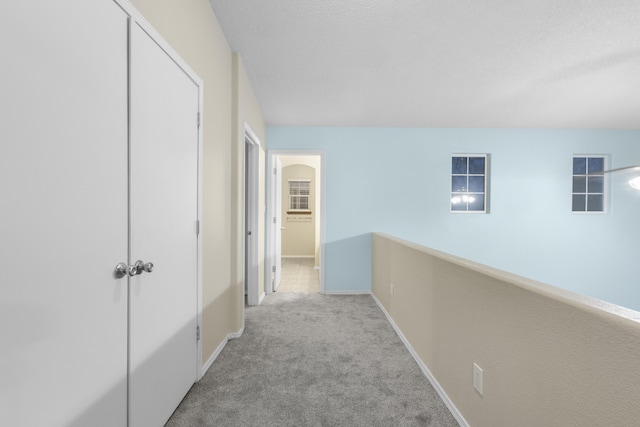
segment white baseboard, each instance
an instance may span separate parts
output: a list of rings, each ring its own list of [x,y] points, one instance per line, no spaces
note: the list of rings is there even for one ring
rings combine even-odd
[[[381,310],[385,315],[392,326],[414,359],[421,369],[423,373],[429,381],[461,427],[469,427],[469,425],[462,415],[455,406],[451,400],[424,363],[420,358],[394,321],[381,303],[372,292],[371,294],[372,297]]]
[[[233,333],[229,333],[227,337],[228,339],[229,340],[238,338],[243,334],[244,330],[244,326],[237,332]]]
[[[325,295],[366,295],[371,294],[371,292],[367,290],[368,291],[350,291],[346,290],[348,291],[332,291],[324,292]]]
[[[200,380],[205,374],[217,358],[226,345],[229,340],[233,339],[238,338],[242,335],[244,331],[244,327],[237,332],[233,333],[229,333],[225,339],[219,345],[211,356],[203,366],[202,366],[198,380]]]

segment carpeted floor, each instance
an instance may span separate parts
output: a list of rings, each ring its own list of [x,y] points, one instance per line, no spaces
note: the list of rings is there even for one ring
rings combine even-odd
[[[215,426],[458,426],[455,420],[423,374],[383,314],[369,295],[342,296],[296,293],[277,293],[267,296],[261,305],[246,308],[245,332],[240,338],[230,341],[199,383],[195,384],[167,424],[172,427]]]

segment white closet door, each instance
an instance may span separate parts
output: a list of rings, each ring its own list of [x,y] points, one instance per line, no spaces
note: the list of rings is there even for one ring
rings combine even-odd
[[[0,1],[0,51],[3,59],[0,69],[0,296],[0,426],[122,426],[126,425],[127,361],[127,278],[115,279],[114,267],[127,256],[127,16],[111,1],[68,0],[64,1]]]
[[[198,120],[199,88],[150,36],[134,24],[131,33],[131,95],[130,200],[130,263],[140,260],[155,264],[152,272],[145,272],[130,279],[130,427],[163,425],[196,379],[197,369],[197,239],[196,230],[197,210]]]
[[[276,173],[274,181],[274,186],[272,193],[274,200],[274,215],[275,221],[273,233],[274,235],[275,247],[274,252],[275,272],[274,285],[273,290],[276,291],[280,284],[281,279],[282,257],[281,253],[282,227],[282,163],[279,157],[275,156],[274,159]]]

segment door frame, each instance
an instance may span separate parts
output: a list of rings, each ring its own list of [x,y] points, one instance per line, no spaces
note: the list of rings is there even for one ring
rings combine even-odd
[[[244,198],[243,221],[243,259],[244,285],[247,298],[246,303],[251,306],[259,304],[264,297],[265,293],[260,291],[259,228],[259,190],[260,184],[259,167],[260,149],[261,145],[260,141],[245,121],[244,126]]]
[[[199,97],[198,130],[197,165],[197,220],[196,224],[197,244],[197,329],[198,333],[197,346],[197,373],[196,377],[198,382],[207,371],[203,366],[202,352],[203,348],[203,309],[202,305],[203,297],[203,200],[203,119],[202,114],[204,103],[204,93],[203,82],[198,77]]]
[[[325,291],[325,244],[326,222],[326,154],[324,150],[269,150],[267,153],[267,181],[266,185],[267,191],[267,219],[273,218],[275,213],[274,205],[276,198],[274,194],[273,175],[271,172],[275,166],[275,158],[281,156],[320,156],[320,208],[318,217],[320,230],[319,231],[320,260],[319,283],[319,293],[323,294]],[[275,263],[275,233],[280,232],[274,224],[272,220],[267,220],[266,235],[267,233],[266,258],[270,263],[265,269],[265,289],[268,294],[273,292],[273,286],[270,279]],[[281,187],[275,191],[282,191]]]
[[[282,256],[282,184],[282,163],[280,157],[274,156],[272,168],[269,172],[272,178],[270,185],[270,190],[273,197],[272,202],[269,206],[273,208],[267,222],[273,227],[273,243],[270,245],[271,253],[265,253],[266,260],[265,263],[270,270],[270,274],[266,275],[265,283],[266,291],[270,293],[276,291],[280,284],[281,276],[282,264],[281,260]],[[276,232],[279,228],[280,233]],[[280,269],[277,268],[279,263]],[[278,258],[281,261],[277,262]]]

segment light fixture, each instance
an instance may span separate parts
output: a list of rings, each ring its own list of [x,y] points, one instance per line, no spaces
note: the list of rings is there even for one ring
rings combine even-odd
[[[603,171],[603,174],[611,173],[615,172],[631,170],[640,170],[640,165],[636,165],[634,166],[629,166]],[[630,180],[628,182],[631,187],[635,189],[640,190],[640,176],[633,178]]]
[[[463,195],[461,196],[453,196],[451,200],[452,204],[459,204],[463,202],[466,203],[472,203],[475,201],[475,197],[467,195]]]

